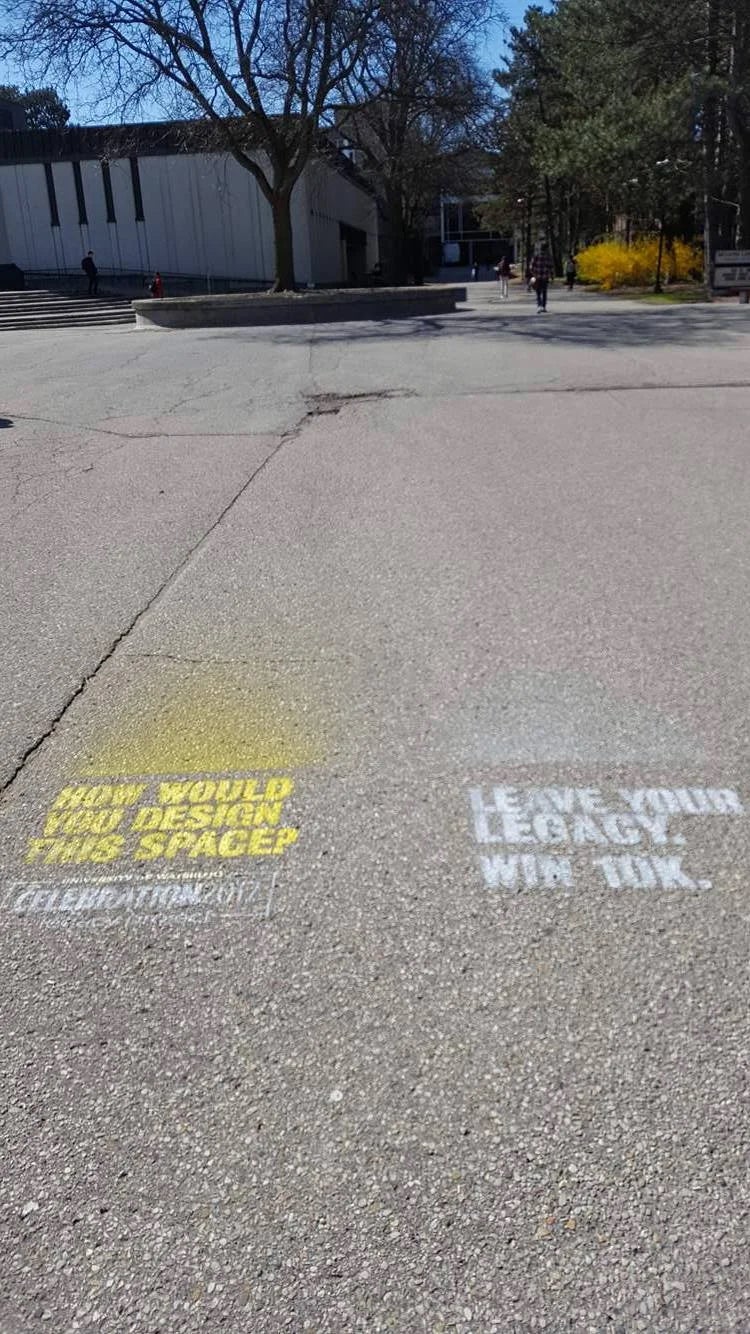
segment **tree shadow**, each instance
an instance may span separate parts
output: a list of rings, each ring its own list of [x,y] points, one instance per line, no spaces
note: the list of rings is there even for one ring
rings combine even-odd
[[[523,314],[499,308],[496,314],[487,310],[459,310],[455,314],[375,321],[212,331],[213,336],[254,339],[260,336],[287,345],[307,345],[312,335],[317,344],[358,343],[409,338],[507,340],[523,339],[533,343],[586,348],[634,348],[697,347],[714,348],[738,343],[750,334],[750,317],[744,308],[700,306],[618,311],[598,311],[562,304],[556,306],[551,298],[547,314],[537,317],[533,309]]]

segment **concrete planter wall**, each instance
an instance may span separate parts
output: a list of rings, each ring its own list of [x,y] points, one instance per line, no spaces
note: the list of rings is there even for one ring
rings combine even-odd
[[[138,328],[165,329],[280,325],[405,318],[454,312],[457,302],[467,301],[466,288],[454,286],[426,286],[403,288],[355,289],[339,291],[317,291],[281,294],[255,294],[249,293],[138,300],[133,302]]]

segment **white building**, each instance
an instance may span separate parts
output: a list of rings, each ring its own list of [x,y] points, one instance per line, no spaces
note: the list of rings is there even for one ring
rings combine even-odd
[[[81,258],[91,249],[101,272],[135,277],[156,271],[201,283],[271,283],[274,274],[271,210],[253,176],[228,154],[191,149],[184,125],[149,125],[0,133],[0,264],[16,264],[26,275],[80,273]],[[295,269],[297,283],[322,285],[361,281],[378,260],[377,208],[373,197],[343,156],[334,155],[308,163],[292,197]]]

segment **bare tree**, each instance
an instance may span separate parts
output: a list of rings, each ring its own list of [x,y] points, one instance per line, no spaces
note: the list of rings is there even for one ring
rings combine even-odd
[[[482,136],[482,123],[488,107],[488,86],[476,60],[476,47],[490,25],[503,16],[493,0],[382,0],[367,48],[344,82],[347,100],[337,119],[344,138],[355,144],[383,202],[390,232],[392,270],[397,281],[403,281],[408,269],[420,266],[415,242],[425,215],[441,191],[459,193]]]
[[[0,36],[0,51],[22,61],[29,69],[60,74],[66,81],[96,80],[107,103],[126,115],[145,103],[165,98],[171,90],[176,103],[210,126],[210,142],[226,151],[255,178],[272,211],[275,247],[275,290],[289,290],[295,286],[291,210],[292,191],[312,153],[336,89],[354,73],[366,47],[377,0],[14,0],[9,28]]]

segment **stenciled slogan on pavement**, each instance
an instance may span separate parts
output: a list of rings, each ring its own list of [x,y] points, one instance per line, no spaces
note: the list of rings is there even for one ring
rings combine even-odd
[[[710,890],[713,882],[691,868],[686,850],[691,823],[699,819],[738,818],[746,813],[736,789],[692,787],[668,788],[615,788],[610,794],[597,787],[522,787],[496,785],[470,788],[469,796],[482,876],[487,889],[517,891],[532,889],[575,888],[576,876],[596,877],[602,885],[612,889]]]
[[[278,856],[298,839],[298,828],[283,823],[285,804],[295,788],[292,778],[174,778],[151,781],[67,785],[54,799],[37,834],[28,840],[25,863],[45,866],[88,863],[109,865],[124,859],[140,865],[183,860]]]
[[[289,821],[288,803],[296,785],[289,776],[241,777],[174,776],[155,779],[69,784],[60,789],[25,846],[24,865],[31,870],[10,885],[4,905],[17,914],[62,916],[90,912],[154,912],[181,908],[257,909],[262,898],[268,915],[276,873],[266,886],[257,870],[270,865],[298,840],[299,828]],[[229,868],[253,868],[252,876],[226,877]]]

